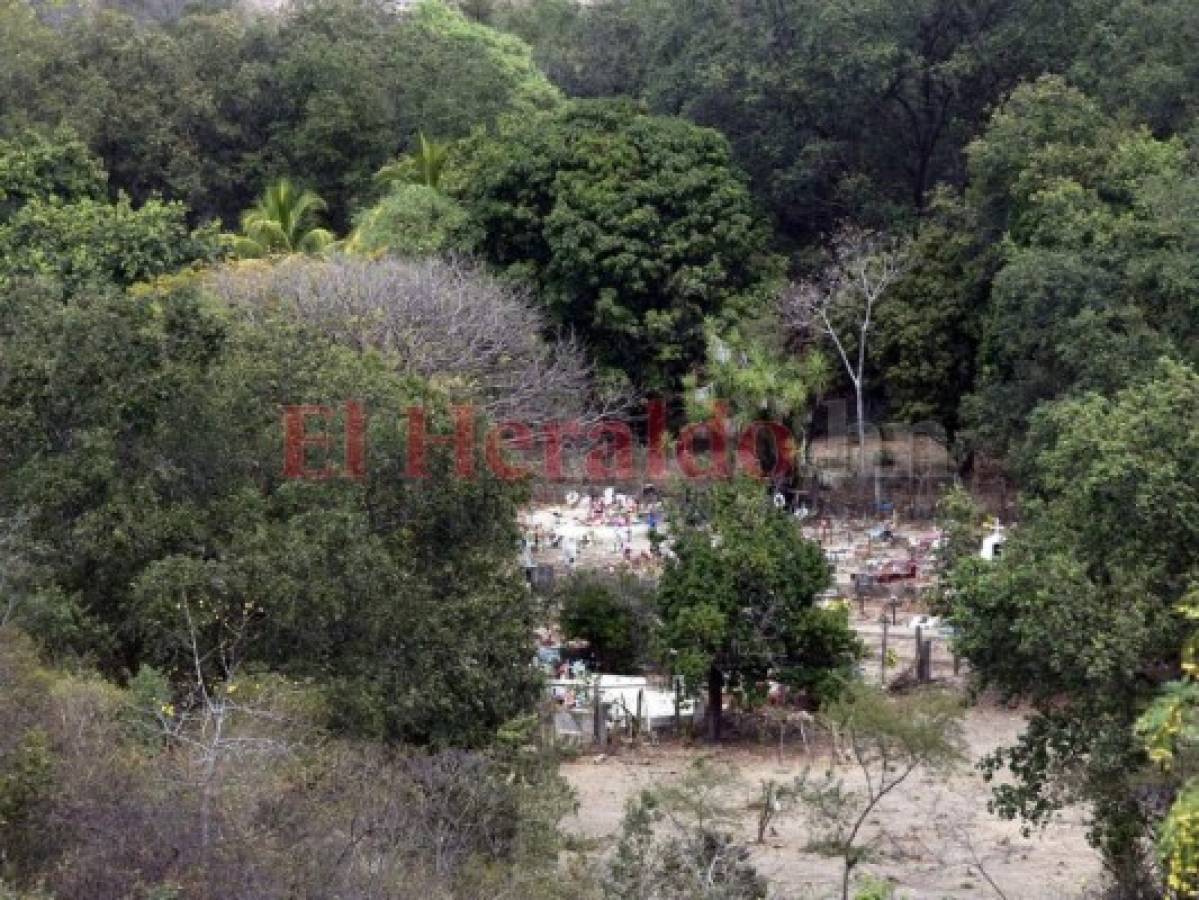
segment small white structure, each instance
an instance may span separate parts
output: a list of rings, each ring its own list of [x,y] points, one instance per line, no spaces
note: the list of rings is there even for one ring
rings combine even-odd
[[[1006,539],[1002,526],[996,526],[992,533],[988,535],[984,538],[980,552],[980,557],[986,560],[992,560],[1000,558]]]
[[[550,679],[547,684],[552,697],[567,701],[567,711],[585,719],[591,715],[594,701],[594,691],[598,688],[601,702],[606,710],[609,726],[623,727],[636,717],[639,707],[641,727],[647,730],[668,726],[674,721],[676,696],[671,690],[650,687],[645,677],[598,674],[588,678]],[[679,718],[690,719],[695,715],[695,705],[692,699],[685,696],[680,698]]]
[[[578,559],[578,540],[572,536],[563,537],[561,544],[562,552],[562,559],[565,566],[573,569]]]
[[[914,633],[919,627],[923,637],[947,640],[954,636],[954,630],[939,617],[930,615],[918,615],[908,620],[907,629]]]

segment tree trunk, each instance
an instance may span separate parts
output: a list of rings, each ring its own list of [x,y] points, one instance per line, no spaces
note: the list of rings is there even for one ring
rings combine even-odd
[[[855,394],[857,421],[857,430],[859,445],[859,477],[865,477],[866,469],[866,458],[863,390],[860,378],[855,383]]]
[[[709,742],[718,743],[721,738],[723,695],[723,674],[719,667],[714,664],[710,667],[708,681],[708,732]]]
[[[967,452],[958,464],[956,470],[958,477],[964,481],[969,481],[973,474],[976,461],[975,451],[972,449]]]

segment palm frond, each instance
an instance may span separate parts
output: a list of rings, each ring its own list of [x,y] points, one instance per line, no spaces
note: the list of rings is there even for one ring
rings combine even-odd
[[[299,190],[288,178],[282,178],[268,186],[254,207],[244,213],[241,218],[242,235],[233,247],[240,256],[260,256],[275,253],[319,253],[335,240],[335,235],[326,229],[318,227],[319,217],[327,208],[325,201],[311,190]]]

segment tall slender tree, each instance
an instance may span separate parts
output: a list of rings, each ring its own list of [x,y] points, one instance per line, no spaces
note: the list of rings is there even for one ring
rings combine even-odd
[[[876,324],[877,308],[904,270],[908,251],[905,242],[854,227],[848,227],[840,232],[832,244],[833,260],[819,277],[796,284],[784,297],[784,317],[790,326],[800,333],[824,335],[834,347],[854,390],[858,439],[859,473],[865,474],[865,414],[864,405],[869,337]]]

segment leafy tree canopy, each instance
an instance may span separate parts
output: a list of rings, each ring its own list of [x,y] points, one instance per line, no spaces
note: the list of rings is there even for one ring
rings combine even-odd
[[[645,99],[656,112],[681,115],[726,134],[738,161],[751,174],[753,188],[787,237],[807,243],[848,217],[885,227],[923,207],[937,183],[964,184],[963,149],[984,123],[991,107],[1022,80],[1066,65],[1103,6],[1090,0],[1022,0],[968,4],[931,0],[900,4],[871,0],[843,9],[818,0],[728,4],[717,0],[682,4],[661,0],[610,0],[566,11],[558,0],[545,0],[509,15],[505,21],[532,42],[546,71],[574,96],[629,95]]]
[[[996,564],[970,558],[959,564],[951,581],[959,648],[985,683],[1032,699],[1038,710],[1017,746],[997,752],[989,761],[992,771],[1009,765],[1016,783],[998,788],[999,809],[1040,822],[1065,799],[1084,799],[1095,803],[1094,837],[1111,865],[1127,880],[1140,866],[1139,843],[1147,828],[1146,812],[1137,804],[1133,786],[1146,758],[1131,728],[1155,684],[1176,672],[1186,629],[1175,607],[1199,574],[1199,509],[1196,416],[1199,412],[1199,375],[1183,364],[1162,360],[1145,383],[1122,390],[1110,399],[1094,394],[1048,406],[1036,414],[1023,457],[1028,493],[1023,520]]]
[[[106,188],[106,176],[102,168],[83,143],[69,129],[62,129],[49,136],[30,130],[22,133],[12,140],[0,140],[0,223],[30,201],[57,198],[65,200],[102,199]]]
[[[129,284],[178,269],[187,264],[216,258],[222,251],[215,228],[188,229],[184,206],[153,198],[136,209],[123,193],[112,204],[105,199],[106,175],[98,162],[69,131],[61,130],[49,136],[29,130],[12,141],[0,141],[0,283],[16,278],[46,277],[70,292],[89,282]]]
[[[354,229],[345,246],[350,252],[368,254],[389,254],[404,257],[425,257],[466,250],[478,240],[467,214],[460,203],[431,187],[420,184],[403,184],[394,188],[373,206],[356,216]]]
[[[649,660],[656,636],[656,623],[652,585],[630,574],[607,577],[590,574],[581,574],[573,577],[556,592],[561,606],[560,618],[563,631],[568,638],[587,640],[600,671],[621,674],[637,674]]]
[[[669,559],[659,584],[658,600],[663,620],[663,644],[673,668],[697,686],[706,679],[710,690],[709,725],[719,737],[719,699],[726,677],[730,686],[754,693],[768,674],[823,699],[835,696],[850,676],[861,646],[850,628],[846,610],[815,607],[816,596],[830,583],[829,567],[819,546],[804,539],[794,519],[772,505],[761,486],[749,481],[714,487],[709,495],[697,499],[692,522],[682,517],[672,536],[673,559]]]
[[[515,566],[515,488],[480,475],[477,481],[451,477],[449,453],[429,459],[429,479],[405,478],[404,412],[411,403],[439,402],[418,380],[395,375],[383,362],[337,346],[284,314],[247,319],[235,311],[218,309],[188,292],[143,291],[136,296],[88,291],[63,304],[17,287],[0,303],[0,462],[0,506],[6,522],[21,522],[21,540],[7,552],[33,571],[21,586],[21,620],[51,646],[93,656],[108,674],[131,673],[146,662],[176,673],[189,671],[194,638],[208,666],[231,656],[298,678],[314,678],[328,699],[332,722],[343,731],[420,742],[471,744],[486,741],[501,723],[525,710],[537,691],[530,659],[534,608]],[[368,414],[365,479],[285,479],[280,407],[299,403],[339,404],[355,398]],[[306,430],[331,435],[330,463],[342,467],[344,413],[334,419],[309,419]],[[320,470],[326,456],[310,448],[307,467]]]
[[[453,189],[484,234],[479,249],[485,258],[514,277],[531,281],[559,324],[576,329],[606,366],[624,372],[638,387],[670,389],[704,351],[704,319],[749,304],[765,289],[776,266],[767,251],[767,237],[741,179],[730,164],[727,144],[717,133],[677,120],[654,117],[628,102],[576,101],[547,114],[506,120],[495,137],[478,136],[465,151],[467,160]]]
[[[221,251],[215,227],[189,230],[183,205],[152,200],[137,209],[122,195],[114,204],[87,199],[69,203],[35,200],[25,205],[0,227],[0,279],[22,276],[49,276],[70,290],[94,280],[130,284],[172,271],[194,261],[215,258]]]
[[[1143,375],[1161,354],[1196,361],[1199,281],[1195,250],[1199,245],[1195,211],[1199,196],[1199,175],[1185,145],[1177,139],[1158,140],[1142,129],[1129,128],[1106,118],[1090,100],[1054,77],[1019,88],[970,152],[972,182],[968,197],[985,227],[998,228],[1003,237],[1001,265],[996,273],[980,335],[978,385],[965,409],[976,444],[1005,453],[1016,444],[1036,403],[1087,390],[1112,391]]]
[[[372,174],[396,153],[414,145],[420,128],[444,138],[459,137],[509,111],[527,112],[552,106],[560,95],[533,64],[529,48],[518,39],[469,20],[439,0],[428,0],[403,11],[373,0],[302,0],[274,12],[219,11],[199,4],[179,19],[160,24],[140,23],[124,13],[84,8],[57,28],[39,22],[24,0],[6,0],[0,47],[12,46],[0,83],[0,136],[30,125],[70,124],[104,164],[114,186],[140,204],[156,194],[185,202],[199,220],[218,217],[228,226],[271,180],[287,174],[327,199],[332,227],[344,231],[354,205],[370,196]]]
[[[960,399],[974,384],[978,347],[996,260],[996,251],[980,238],[974,212],[957,198],[943,193],[930,202],[930,210],[910,249],[908,267],[894,287],[890,299],[878,308],[875,335],[875,382],[881,382],[893,418],[912,423],[937,423],[952,441],[960,425]]]
[[[1186,0],[1121,0],[1107,6],[1079,50],[1070,68],[1071,78],[1104,102],[1106,109],[1131,111],[1160,135],[1179,134],[1191,128],[1199,109],[1199,64],[1193,52],[1193,38],[1199,25],[1199,9]]]

